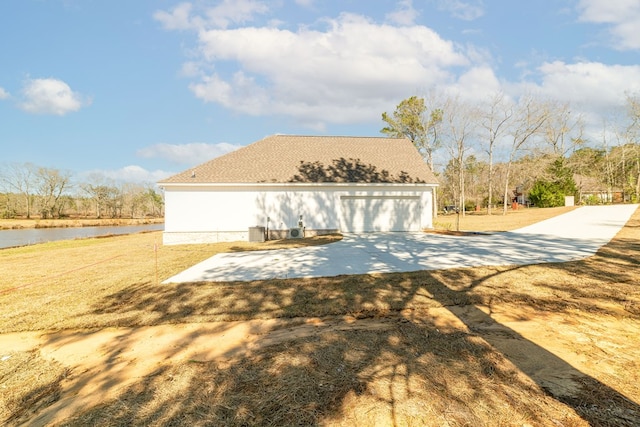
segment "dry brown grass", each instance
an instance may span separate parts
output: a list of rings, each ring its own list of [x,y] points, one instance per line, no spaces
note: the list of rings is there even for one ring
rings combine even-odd
[[[464,215],[460,214],[442,215],[440,213],[434,221],[434,228],[437,230],[452,230],[477,231],[481,232],[488,231],[509,231],[524,227],[533,223],[542,221],[569,211],[576,207],[538,208],[533,207],[531,208],[521,207],[516,210],[509,209],[506,215],[502,215],[502,210],[493,210],[492,215],[488,215],[486,210],[475,212],[468,212]]]
[[[375,426],[384,425],[414,426],[519,425],[582,425],[562,405],[540,392],[533,382],[523,377],[516,368],[484,341],[459,331],[442,332],[428,323],[403,322],[398,319],[391,322],[385,330],[332,331],[270,347],[251,356],[222,366],[215,362],[191,362],[162,368],[119,396],[118,401],[108,402],[72,419],[69,426],[97,425],[106,418],[114,426],[137,425],[309,426],[318,425],[336,426],[353,425]],[[179,410],[171,404],[179,395]]]
[[[451,425],[639,426],[640,422],[640,211],[636,212],[625,228],[592,258],[569,263],[508,267],[487,267],[411,273],[235,283],[156,284],[154,244],[160,241],[160,233],[60,242],[0,251],[3,276],[0,286],[0,332],[78,328],[88,330],[109,327],[258,319],[292,318],[281,332],[292,334],[278,340],[267,334],[245,356],[162,364],[112,398],[69,419],[64,425],[97,425],[108,419],[110,425]],[[32,408],[47,407],[56,397],[69,372],[34,354],[14,352],[8,360],[0,363],[0,389],[12,391],[0,397],[0,420],[12,424],[30,419]],[[219,251],[243,250],[252,244],[158,247],[158,279],[164,279]],[[303,318],[320,318],[335,325],[301,334]],[[104,349],[116,361],[121,348]],[[541,214],[543,210],[530,209],[517,218],[523,224],[526,212]]]
[[[62,241],[0,250],[0,263],[3,273],[0,282],[0,305],[4,308],[0,314],[0,333],[23,331],[81,328],[99,328],[113,326],[131,326],[209,320],[229,320],[234,314],[222,312],[213,301],[230,297],[230,291],[224,287],[191,285],[178,287],[159,285],[161,281],[217,253],[236,251],[259,250],[324,244],[341,239],[339,235],[320,236],[298,240],[277,240],[260,243],[239,242],[199,245],[161,246],[161,231],[129,235]],[[244,318],[260,316],[259,311],[252,310]],[[188,304],[181,308],[187,300],[202,308],[196,309]]]
[[[67,376],[70,370],[58,363],[43,359],[37,352],[27,352],[5,351],[8,349],[1,349],[3,359],[0,363],[0,383],[2,387],[2,396],[0,400],[0,422],[11,424],[17,424],[21,421],[26,421],[32,414],[58,400],[60,396],[62,380]]]
[[[34,228],[55,228],[60,227],[64,228],[73,227],[104,226],[142,225],[149,224],[158,224],[164,222],[164,218],[144,218],[134,219],[112,218],[94,219],[86,218],[44,219],[35,218],[31,219],[0,219],[0,230]]]

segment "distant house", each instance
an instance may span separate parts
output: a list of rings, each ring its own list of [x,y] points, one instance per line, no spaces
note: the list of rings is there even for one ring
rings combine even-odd
[[[621,203],[624,199],[624,193],[622,189],[608,186],[602,183],[600,179],[583,175],[574,174],[574,179],[577,188],[580,201],[586,203],[597,203],[601,204],[612,203]]]
[[[433,210],[437,180],[412,143],[406,139],[365,137],[304,136],[274,135],[158,182],[165,192],[165,228],[163,240],[165,244],[179,244],[247,240],[251,228],[263,227],[269,231],[268,238],[297,237],[301,232],[306,236],[336,232],[414,232],[433,227]]]

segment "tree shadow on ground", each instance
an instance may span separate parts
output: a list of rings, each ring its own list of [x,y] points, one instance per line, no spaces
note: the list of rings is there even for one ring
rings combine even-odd
[[[94,409],[71,421],[69,425],[94,425],[107,418],[116,425],[131,423],[138,425],[160,424],[165,425],[317,425],[345,420],[366,425],[400,425],[412,423],[419,425],[483,425],[489,417],[506,425],[513,417],[543,426],[549,420],[565,421],[560,407],[540,393],[532,382],[526,380],[491,347],[473,335],[453,330],[440,332],[433,324],[396,319],[376,330],[359,329],[319,331],[310,336],[275,345],[225,365],[218,362],[193,362],[162,368],[119,396],[117,400]],[[182,378],[182,384],[174,384],[172,378]]]
[[[395,275],[369,276],[370,287],[332,290],[343,314],[350,312],[353,323],[339,321],[332,327],[318,327],[289,340],[268,342],[270,334],[265,334],[265,343],[256,351],[211,361],[188,360],[176,365],[163,366],[130,387],[116,399],[93,409],[70,421],[69,425],[95,425],[107,417],[117,425],[183,424],[222,425],[317,425],[345,419],[370,425],[385,419],[391,425],[401,425],[409,421],[424,425],[483,425],[489,419],[511,426],[515,420],[540,425],[571,422],[571,416],[558,402],[565,404],[591,425],[632,426],[640,422],[640,407],[617,391],[573,367],[550,352],[496,321],[474,304],[480,298],[470,290],[452,290],[466,274],[472,276],[476,287],[483,285],[483,279],[468,271],[445,272],[444,278],[436,273],[413,273],[401,280]],[[289,299],[272,295],[268,284],[261,296],[240,286],[234,292],[238,301],[263,307],[305,304],[313,306],[316,296],[309,290],[300,291],[282,281],[276,285],[293,292]],[[522,354],[537,358],[537,364],[562,373],[562,377],[546,378],[528,364],[521,364]],[[166,314],[164,321],[177,320],[167,302],[159,302],[153,309]],[[436,323],[429,310],[447,310],[456,316],[439,316],[441,323]],[[177,300],[190,301],[188,287],[183,287]],[[522,266],[495,273],[493,277],[509,274]],[[108,350],[115,358],[123,350],[117,346]],[[138,300],[138,304],[149,306],[150,300]],[[121,345],[131,345],[125,336]],[[117,372],[110,378],[117,384]]]
[[[213,359],[185,359],[179,363],[163,364],[126,387],[119,395],[66,421],[67,425],[97,425],[109,418],[111,425],[314,425],[324,424],[414,425],[568,425],[631,426],[640,425],[640,406],[618,391],[586,373],[497,320],[484,308],[497,302],[570,316],[578,312],[618,315],[608,302],[619,292],[628,300],[638,301],[637,240],[617,240],[587,260],[561,264],[467,269],[299,280],[277,280],[243,283],[205,283],[158,286],[139,284],[110,296],[94,308],[91,316],[122,314],[123,326],[150,324],[269,318],[294,318],[284,329],[267,330],[255,325],[250,332],[258,338],[251,346]],[[102,348],[108,359],[116,363],[123,350],[136,344],[135,330],[123,331],[117,343]],[[608,288],[596,294],[573,286],[576,279],[597,280]],[[118,370],[105,367],[103,387],[128,381]],[[320,317],[317,326],[294,320],[308,315]],[[178,354],[181,347],[168,347],[161,356],[166,360]],[[515,282],[528,274],[536,277],[525,288]],[[567,292],[567,301],[557,301],[557,291]],[[542,270],[556,279],[543,280]],[[542,294],[528,292],[528,287],[536,287]],[[637,313],[627,312],[628,318],[638,319]],[[221,333],[231,324],[220,324]],[[186,341],[197,339],[195,331]]]

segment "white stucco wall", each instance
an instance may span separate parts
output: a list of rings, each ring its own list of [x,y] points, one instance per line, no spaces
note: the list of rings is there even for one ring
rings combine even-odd
[[[305,227],[309,229],[322,230],[341,228],[341,196],[378,196],[391,197],[395,195],[406,197],[419,197],[421,206],[420,216],[421,228],[432,228],[432,197],[431,186],[420,184],[372,184],[368,185],[350,184],[266,184],[262,185],[165,185],[165,222],[164,243],[168,244],[247,240],[248,227],[268,225],[270,229],[288,229],[296,226],[300,215],[302,215]]]

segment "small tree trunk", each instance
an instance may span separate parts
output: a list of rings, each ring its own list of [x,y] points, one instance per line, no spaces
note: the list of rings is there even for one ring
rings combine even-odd
[[[493,163],[492,152],[489,157],[489,167],[488,188],[488,202],[487,211],[488,215],[492,215],[492,203],[493,181]]]
[[[503,205],[503,215],[506,215],[507,211],[508,203],[508,199],[509,179],[511,162],[507,163],[507,168],[505,180],[504,194]]]

